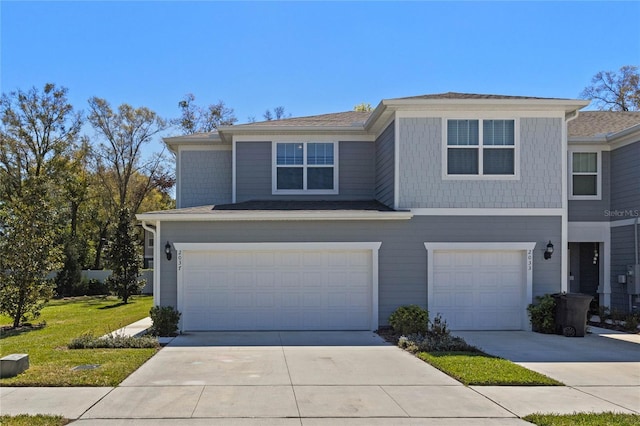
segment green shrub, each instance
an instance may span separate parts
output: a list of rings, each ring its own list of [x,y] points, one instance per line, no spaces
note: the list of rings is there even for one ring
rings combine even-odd
[[[429,329],[423,334],[410,334],[401,336],[398,341],[399,347],[413,353],[422,352],[478,352],[479,350],[459,337],[451,335],[446,322],[439,313],[430,323]]]
[[[533,331],[548,334],[553,334],[556,332],[555,315],[555,309],[556,303],[554,298],[551,295],[547,294],[541,297],[536,296],[537,304],[530,304],[527,308],[532,326]]]
[[[128,349],[132,348],[136,349],[145,348],[153,348],[158,347],[158,342],[156,338],[151,336],[146,336],[138,337],[113,334],[113,333],[103,337],[96,337],[89,333],[88,333],[72,340],[67,347],[70,349],[94,349],[98,348],[115,349]]]
[[[625,327],[624,325],[625,330],[629,331],[630,332],[638,332],[638,326],[640,323],[640,314],[629,314],[625,319]]]
[[[424,335],[427,332],[429,320],[428,311],[416,305],[410,305],[408,306],[401,306],[394,311],[389,318],[389,322],[395,331],[403,335],[418,334]]]
[[[160,306],[153,306],[150,311],[150,316],[152,320],[152,326],[149,330],[149,334],[156,336],[175,336],[178,329],[178,325],[181,315],[182,314],[170,306],[158,307]]]

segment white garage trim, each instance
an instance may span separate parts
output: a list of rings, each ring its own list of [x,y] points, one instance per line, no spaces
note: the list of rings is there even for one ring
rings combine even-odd
[[[536,242],[482,242],[478,243],[426,242],[424,244],[427,251],[427,291],[428,301],[434,300],[433,288],[434,278],[434,252],[439,250],[448,251],[522,251],[525,261],[525,269],[526,279],[525,300],[522,301],[522,319],[521,323],[523,329],[529,329],[530,327],[526,310],[526,306],[532,302],[533,251],[536,245]]]
[[[371,309],[370,326],[372,331],[377,329],[378,325],[378,253],[382,242],[320,242],[298,243],[266,242],[264,243],[173,243],[177,253],[177,310],[182,312],[185,305],[184,294],[184,260],[185,252],[218,251],[280,251],[284,250],[303,251],[326,250],[371,250],[371,286]],[[182,330],[183,325],[181,320],[180,329]]]

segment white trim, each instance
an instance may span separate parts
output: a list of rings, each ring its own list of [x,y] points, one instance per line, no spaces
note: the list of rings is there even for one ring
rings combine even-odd
[[[337,141],[352,142],[375,142],[375,135],[366,133],[356,135],[347,133],[328,133],[324,132],[324,127],[317,127],[318,134],[298,133],[294,127],[290,132],[284,133],[282,129],[279,130],[280,133],[262,133],[250,135],[233,135],[233,142],[271,142],[275,141],[282,142],[298,142],[302,141],[323,142],[333,142]]]
[[[533,300],[533,251],[536,245],[536,242],[468,242],[464,243],[442,242],[425,242],[424,245],[427,252],[427,293],[428,301],[433,300],[433,286],[431,285],[434,281],[434,251],[522,251],[525,274],[525,293],[521,308],[522,312],[521,321],[521,329],[526,330],[530,330],[530,325],[526,308]],[[429,310],[429,301],[427,306]]]
[[[630,226],[635,225],[635,220],[637,219],[633,218],[631,219],[613,220],[605,223],[609,223],[611,228],[617,227]],[[620,210],[630,212],[635,214],[635,217],[640,217],[640,209],[628,209],[624,210]]]
[[[378,294],[379,290],[378,259],[381,242],[313,242],[299,243],[265,242],[263,243],[173,243],[176,250],[177,284],[177,310],[182,312],[184,304],[184,288],[183,279],[184,269],[182,263],[185,253],[191,251],[268,251],[273,250],[278,251],[287,250],[300,251],[323,250],[371,250],[372,260],[372,273],[371,278],[372,282],[370,330],[374,331],[378,329],[378,305],[379,301]],[[179,326],[181,331],[183,326],[181,319]]]
[[[336,140],[303,140],[297,139],[295,142],[290,140],[277,140],[271,141],[271,150],[272,156],[271,160],[272,172],[272,195],[332,195],[339,194],[339,155],[340,143]],[[298,190],[282,189],[277,189],[277,171],[278,167],[277,160],[277,145],[282,143],[297,143],[303,145],[303,163],[300,165],[281,165],[281,167],[298,167],[303,169],[303,189]],[[331,143],[333,146],[333,165],[307,165],[307,146],[312,143]],[[327,168],[333,168],[333,189],[306,189],[307,185],[307,170],[314,167]]]
[[[232,151],[232,144],[224,144],[212,145],[206,144],[208,145],[180,145],[178,148],[179,151]]]
[[[182,207],[181,202],[181,195],[182,189],[181,185],[182,181],[181,176],[181,168],[182,156],[181,151],[179,146],[176,155],[176,164],[175,168],[176,176],[176,207],[178,208]]]
[[[413,208],[409,210],[414,216],[561,216],[563,212],[563,208]]]
[[[333,249],[346,250],[378,250],[383,242],[263,242],[241,243],[179,243],[177,242],[173,244],[176,250],[191,251],[226,251],[249,250],[255,251],[278,250],[329,250]]]
[[[149,227],[144,220],[140,223],[144,229],[147,230],[154,235],[153,260],[154,264],[153,273],[153,302],[154,306],[159,306],[160,302],[160,267],[161,263],[159,245],[155,240],[160,237],[160,221],[155,221],[154,225],[156,229]]]
[[[185,221],[281,221],[296,220],[300,221],[311,220],[320,220],[324,221],[341,220],[407,220],[413,218],[413,213],[406,211],[390,211],[386,212],[374,211],[315,211],[311,210],[301,211],[266,211],[234,211],[211,213],[163,213],[141,214],[135,215],[140,220]]]
[[[568,149],[567,157],[568,181],[568,200],[602,200],[602,177],[603,173],[602,166],[602,150],[598,147],[592,147],[583,149],[573,146]],[[597,169],[596,174],[596,195],[573,195],[573,153],[596,153],[596,165]]]
[[[506,116],[514,118],[565,118],[565,111],[523,110],[513,110],[509,108],[489,109],[475,108],[471,108],[467,109],[457,105],[455,108],[447,109],[423,110],[404,110],[396,111],[396,118],[445,118],[454,119],[458,117],[462,114],[470,119],[502,119]]]
[[[516,180],[520,180],[520,118],[515,116],[506,116],[502,115],[493,117],[488,117],[484,116],[480,117],[463,114],[452,116],[443,116],[441,120],[442,138],[441,154],[442,180],[480,180],[485,181]],[[514,149],[514,174],[484,174],[483,152],[486,147],[492,147],[490,149]],[[449,146],[447,142],[448,132],[448,120],[477,120],[479,135],[478,145],[463,145]],[[483,128],[485,120],[514,120],[514,145],[503,145],[497,146],[489,145],[485,145],[483,139]],[[478,174],[448,174],[448,149],[464,149],[478,149]]]
[[[236,203],[236,170],[237,144],[235,138],[232,141],[232,203]]]
[[[400,138],[400,125],[396,111],[396,115],[394,123],[394,193],[393,208],[398,210],[400,203]]]

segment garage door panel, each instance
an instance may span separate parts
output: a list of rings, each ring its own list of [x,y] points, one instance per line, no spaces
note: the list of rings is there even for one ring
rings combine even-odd
[[[523,308],[525,282],[524,267],[524,252],[515,250],[511,251],[481,251],[459,250],[447,251],[443,250],[433,253],[433,280],[429,308],[432,315],[440,313],[453,330],[497,330],[520,329]]]
[[[325,262],[325,258],[326,256],[319,252],[310,252],[306,253],[303,253],[302,258],[302,265],[306,268],[321,268]]]
[[[349,265],[349,260],[342,251],[338,251],[334,252],[331,252],[326,255],[327,263],[328,268],[343,268]]]
[[[300,253],[294,252],[283,252],[281,253],[280,254],[280,261],[282,266],[299,266],[301,263],[301,258]]]
[[[235,250],[225,251],[185,252],[182,277],[182,288],[183,330],[286,330],[371,329],[372,307],[372,250]]]

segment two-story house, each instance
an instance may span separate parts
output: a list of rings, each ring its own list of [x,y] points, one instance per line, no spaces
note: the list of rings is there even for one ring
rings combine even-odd
[[[585,242],[570,222],[582,207],[601,200],[581,199],[587,189],[592,157],[579,154],[598,151],[596,178],[600,196],[608,183],[604,182],[605,152],[615,147],[606,140],[586,151],[575,139],[575,161],[569,151],[567,128],[587,102],[582,100],[449,93],[382,100],[372,112],[347,112],[223,127],[212,133],[166,138],[165,142],[176,155],[177,209],[137,215],[144,228],[154,235],[154,303],[174,306],[182,313],[181,330],[373,330],[388,323],[388,316],[400,305],[417,304],[443,316],[453,330],[529,329],[526,307],[537,295],[573,290],[578,269],[570,269],[569,241],[581,248],[588,243],[608,244],[618,227],[611,227],[611,238],[592,234]],[[597,222],[609,219],[588,217],[584,226],[599,230]],[[639,149],[621,136],[619,149]],[[571,245],[571,257],[579,251]]]

